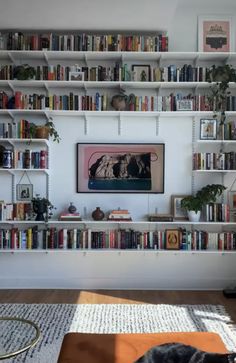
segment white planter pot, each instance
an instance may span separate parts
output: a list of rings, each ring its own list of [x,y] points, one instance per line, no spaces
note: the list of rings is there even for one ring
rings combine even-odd
[[[199,222],[201,214],[201,211],[198,211],[197,213],[194,211],[189,211],[187,212],[189,221],[194,222]]]

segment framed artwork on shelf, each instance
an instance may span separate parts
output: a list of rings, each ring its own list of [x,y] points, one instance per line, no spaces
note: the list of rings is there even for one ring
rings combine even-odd
[[[72,71],[74,72],[69,72],[69,81],[84,81],[84,72],[76,71]]]
[[[198,52],[230,52],[234,51],[233,47],[234,45],[234,41],[233,37],[234,33],[233,28],[233,21],[231,16],[218,14],[216,15],[202,15],[198,17]]]
[[[177,229],[167,229],[166,232],[166,249],[169,250],[178,250],[180,247],[180,241],[179,230]]]
[[[171,198],[171,214],[172,214],[174,219],[177,220],[188,220],[187,213],[184,209],[181,208],[181,200],[188,195],[172,195]]]
[[[33,197],[33,184],[17,184],[16,187],[16,199],[19,201],[31,201]]]
[[[165,145],[162,143],[153,144],[143,143],[118,143],[114,144],[104,143],[77,143],[77,193],[164,193],[164,175]]]
[[[200,122],[200,139],[203,140],[216,140],[217,138],[217,120],[215,119],[201,119]]]
[[[228,192],[228,202],[230,210],[231,211],[232,211],[236,212],[236,190],[232,191],[232,190]]]
[[[177,100],[176,103],[176,110],[179,111],[192,111],[193,109],[193,101],[191,100],[185,99],[187,100]]]
[[[135,81],[141,82],[143,81],[147,81],[147,82],[151,80],[151,78],[150,65],[132,65],[132,80]]]

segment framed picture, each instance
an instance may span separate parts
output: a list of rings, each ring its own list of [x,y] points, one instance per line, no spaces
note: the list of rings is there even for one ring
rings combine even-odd
[[[186,220],[188,219],[186,210],[182,209],[181,206],[181,200],[188,195],[172,195],[171,198],[171,214],[172,214],[174,219],[177,220]]]
[[[203,52],[228,52],[233,51],[233,46],[234,42],[233,35],[233,24],[232,17],[230,16],[218,14],[219,15],[203,15],[198,17],[198,51]]]
[[[153,144],[145,144],[121,143],[117,144],[101,143],[94,144],[82,143],[77,143],[77,192],[96,193],[164,193],[164,156],[165,146],[163,143]]]
[[[31,201],[33,197],[33,184],[17,184],[16,187],[16,199],[19,201]]]
[[[69,81],[84,81],[84,72],[72,71],[74,72],[69,72]]]
[[[177,100],[176,103],[176,110],[179,111],[192,111],[193,109],[193,101],[191,100],[185,99],[187,100]]]
[[[228,202],[230,210],[231,211],[235,211],[236,213],[236,190],[234,191],[229,191],[228,194]]]
[[[151,79],[150,65],[132,65],[132,77],[133,81],[150,81]]]
[[[200,139],[205,140],[216,140],[217,136],[217,123],[216,119],[201,119],[200,122]]]
[[[172,229],[168,230],[167,228],[166,233],[166,249],[169,250],[178,250],[180,247],[180,241],[179,230],[177,229]]]

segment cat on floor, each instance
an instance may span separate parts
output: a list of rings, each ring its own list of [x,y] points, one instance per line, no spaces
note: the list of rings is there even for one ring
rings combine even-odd
[[[198,349],[192,346],[179,343],[168,343],[157,346],[155,346],[150,349],[141,357],[133,363],[236,363],[236,353],[228,353],[224,354],[214,353],[209,353]]]

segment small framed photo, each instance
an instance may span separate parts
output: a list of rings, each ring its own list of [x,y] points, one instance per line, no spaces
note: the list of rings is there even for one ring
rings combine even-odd
[[[147,82],[151,80],[151,78],[150,65],[132,65],[132,77],[133,81],[142,82]]]
[[[192,111],[193,109],[193,101],[191,100],[185,99],[187,100],[177,100],[176,103],[176,110],[179,111]]]
[[[234,34],[233,27],[233,20],[231,16],[218,14],[216,15],[202,15],[198,17],[198,52],[228,52],[233,51],[234,42],[233,35]]]
[[[19,201],[31,201],[33,197],[33,184],[17,184],[16,187],[16,199]]]
[[[69,72],[69,81],[84,81],[84,72],[74,71],[73,72]]]
[[[229,191],[228,194],[228,202],[230,210],[231,211],[235,211],[236,213],[236,190],[234,191]]]
[[[216,119],[201,119],[200,122],[200,139],[203,140],[216,140],[217,138],[217,123]]]
[[[179,230],[177,229],[168,229],[170,230],[166,230],[166,249],[169,250],[179,250],[180,248],[180,239]]]
[[[186,195],[172,195],[171,198],[171,214],[172,214],[174,219],[177,220],[186,220],[188,219],[186,209],[185,211],[182,207],[181,209],[181,200],[186,197],[188,196]]]

